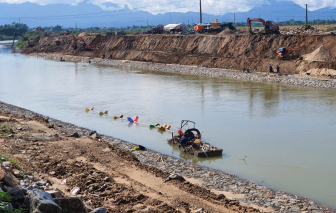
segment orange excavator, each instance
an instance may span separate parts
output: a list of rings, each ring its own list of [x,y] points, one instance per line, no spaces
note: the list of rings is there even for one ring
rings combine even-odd
[[[23,36],[20,34],[15,32],[14,35],[13,42],[11,48],[13,48],[15,43],[15,40],[16,36],[19,36],[23,38],[25,40],[23,41],[28,41],[28,45],[29,47],[32,46],[28,37]]]
[[[251,19],[249,18],[248,17],[247,22],[249,29],[250,34],[254,35],[256,33],[253,33],[252,29],[251,22],[260,22],[262,23],[264,27],[263,34],[280,34],[279,27],[280,26],[272,21],[266,21],[260,18],[255,18]]]
[[[301,56],[300,49],[296,48],[289,48],[291,49],[283,48],[279,48],[279,51],[277,51],[277,59],[283,60],[296,59],[301,60],[304,58]]]
[[[49,33],[44,30],[43,28],[37,27],[33,30],[36,31],[38,31],[36,30],[42,31],[44,36],[48,36],[52,34],[49,32]]]
[[[83,38],[82,38],[78,36],[77,37],[73,36],[73,42],[74,42],[73,46],[76,51],[77,47],[77,40],[79,40],[81,45],[81,48],[84,50],[91,50],[91,51],[95,49],[95,46],[94,45],[90,46],[87,45]]]

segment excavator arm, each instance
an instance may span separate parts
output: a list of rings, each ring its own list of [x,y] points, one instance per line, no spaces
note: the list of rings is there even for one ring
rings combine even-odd
[[[35,31],[39,30],[43,32],[43,34],[45,34],[45,30],[43,28],[37,27],[33,30]]]
[[[15,39],[17,35],[23,38],[25,40],[23,41],[28,41],[28,46],[32,46],[31,45],[29,38],[21,35],[21,34],[15,32],[14,35],[13,42],[11,47],[13,48],[14,47]]]
[[[86,43],[83,38],[82,38],[78,36],[77,37],[73,36],[74,48],[77,49],[77,40],[80,40],[82,42],[83,48],[83,49],[88,50],[94,50],[95,48],[95,46],[87,46]]]
[[[49,32],[49,33],[44,30],[43,28],[37,27],[33,30],[35,31],[40,30],[38,31],[42,31],[44,36],[48,36],[52,33]]]
[[[261,22],[265,28],[266,23],[263,19],[259,18],[255,18],[251,19],[249,18],[248,17],[247,22],[249,29],[250,34],[254,35],[256,33],[253,33],[252,28],[251,22]]]

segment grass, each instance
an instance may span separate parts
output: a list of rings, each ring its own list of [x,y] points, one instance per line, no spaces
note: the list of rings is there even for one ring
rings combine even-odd
[[[18,166],[19,163],[20,162],[13,159],[10,159],[10,158],[6,156],[0,155],[0,158],[5,158],[5,160],[11,162],[13,165]],[[2,163],[2,160],[0,160],[0,163]]]
[[[0,192],[0,213],[22,213],[27,212],[27,209],[21,209],[23,208],[12,210],[11,210],[10,206],[9,208],[9,203],[11,202],[13,198],[10,196],[6,194],[8,193],[4,192]]]
[[[7,126],[9,125],[4,124],[0,126],[0,135],[4,135],[5,136],[9,135],[13,133],[12,130]]]

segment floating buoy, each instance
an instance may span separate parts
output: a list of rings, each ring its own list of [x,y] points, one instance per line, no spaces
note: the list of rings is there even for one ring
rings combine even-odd
[[[155,128],[155,125],[151,125],[153,124],[149,125],[149,128]]]
[[[178,134],[183,135],[185,134],[180,130],[178,130]]]
[[[157,126],[158,129],[162,131],[163,131],[167,130],[162,126]]]
[[[102,112],[100,111],[97,113],[101,116],[105,113]]]
[[[132,123],[135,122],[129,117],[127,117],[128,121]]]
[[[104,114],[108,114],[108,113],[107,109],[104,113]]]
[[[138,122],[139,117],[137,115],[136,118],[135,117],[134,122]]]
[[[160,124],[158,123],[156,124],[154,125],[156,126],[160,126]]]
[[[139,146],[135,146],[134,149],[135,150],[140,150]]]
[[[116,116],[112,117],[115,119],[118,119],[118,117]]]
[[[170,130],[171,126],[170,125],[166,125],[165,129]]]
[[[89,110],[94,110],[94,107],[93,107]]]
[[[119,117],[119,118],[123,118],[123,117],[122,113]]]
[[[90,110],[90,108],[89,110],[86,106],[85,111],[88,112]]]

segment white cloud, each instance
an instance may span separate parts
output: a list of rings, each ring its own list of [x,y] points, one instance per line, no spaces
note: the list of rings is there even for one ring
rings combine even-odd
[[[319,0],[321,1],[315,0],[292,0],[293,2],[297,4],[302,5],[308,4],[308,8],[311,12],[312,11],[327,7],[330,8],[336,8],[336,0]]]
[[[135,9],[147,11],[153,14],[163,13],[170,12],[199,12],[199,0],[86,0],[88,2],[98,6],[105,10],[112,10]],[[267,0],[202,0],[202,8],[204,13],[219,15],[234,11],[237,12],[242,12],[247,11],[251,9],[256,5],[261,4],[268,4]],[[331,7],[336,8],[336,0],[286,0],[288,1],[292,1],[300,5],[309,4],[309,10],[315,10],[326,7]],[[84,0],[0,0],[0,3],[13,3],[17,4],[26,2],[37,3],[41,5],[56,3],[70,4],[74,5],[84,1]]]

